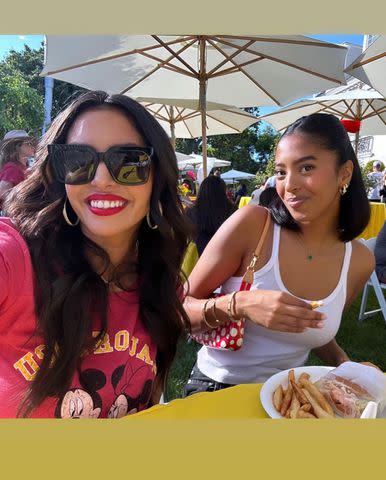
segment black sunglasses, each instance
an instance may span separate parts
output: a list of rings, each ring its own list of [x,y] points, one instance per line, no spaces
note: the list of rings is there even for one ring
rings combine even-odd
[[[74,185],[86,184],[92,181],[94,177],[100,161],[104,162],[111,176],[116,183],[127,186],[145,184],[148,180],[151,167],[151,157],[154,152],[152,147],[118,146],[114,146],[103,152],[98,152],[93,148],[87,145],[69,144],[48,144],[48,160],[58,181],[65,184]]]

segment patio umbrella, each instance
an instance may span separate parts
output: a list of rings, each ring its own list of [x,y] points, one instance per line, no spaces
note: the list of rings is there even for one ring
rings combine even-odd
[[[352,75],[367,84],[371,86],[385,97],[386,97],[386,35],[380,35],[349,67],[345,70],[348,74]]]
[[[175,138],[196,138],[202,136],[201,117],[198,100],[141,98],[137,98],[155,117],[167,132],[171,138],[172,143],[175,148]],[[245,129],[257,122],[257,117],[243,110],[234,107],[213,102],[207,102],[206,107],[206,135],[216,135],[240,133]]]
[[[386,135],[386,101],[382,95],[367,85],[353,78],[348,81],[346,86],[334,88],[312,98],[299,101],[288,107],[279,110],[270,114],[259,117],[259,120],[263,120],[271,124],[276,130],[281,131],[285,130],[289,125],[302,116],[314,113],[328,113],[336,116],[341,120],[360,121],[360,129],[352,132],[356,134],[355,146],[357,151],[359,135]]]
[[[283,105],[300,97],[344,83],[343,67],[347,48],[299,35],[284,36],[176,35],[121,35],[99,36],[70,36],[46,35],[45,63],[42,74],[91,89],[103,89],[110,93],[124,93],[133,97],[174,98],[198,99],[201,116],[201,129],[204,175],[206,177],[206,122],[207,102],[230,104],[240,107],[262,105]]]
[[[221,178],[225,181],[236,181],[243,180],[252,179],[256,178],[254,174],[252,174],[232,169],[222,174],[221,173]]]

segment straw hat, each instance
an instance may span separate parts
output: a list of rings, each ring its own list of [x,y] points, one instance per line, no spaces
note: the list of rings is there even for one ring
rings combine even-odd
[[[8,140],[16,138],[25,138],[25,137],[29,138],[29,137],[28,133],[24,130],[11,130],[5,134],[3,140]]]

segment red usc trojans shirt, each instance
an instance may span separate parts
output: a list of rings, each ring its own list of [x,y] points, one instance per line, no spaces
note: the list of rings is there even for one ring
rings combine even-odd
[[[109,293],[108,330],[103,340],[92,353],[84,357],[80,370],[73,377],[71,387],[62,398],[49,397],[32,413],[31,417],[50,418],[116,418],[145,409],[148,405],[156,370],[155,360],[156,348],[149,335],[145,330],[139,317],[138,292],[136,291]],[[33,272],[28,247],[9,219],[4,218],[0,220],[0,418],[16,418],[18,408],[28,386],[39,368],[44,352],[44,345],[41,337],[35,334],[36,320],[34,309],[33,284]]]

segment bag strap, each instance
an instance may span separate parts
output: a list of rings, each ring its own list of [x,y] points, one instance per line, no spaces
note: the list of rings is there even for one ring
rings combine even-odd
[[[261,250],[265,240],[271,221],[271,217],[269,212],[267,209],[267,215],[261,236],[260,237],[258,244],[255,250],[251,261],[243,277],[241,285],[239,290],[248,290],[253,282],[253,275],[255,270],[255,266],[260,256]]]

